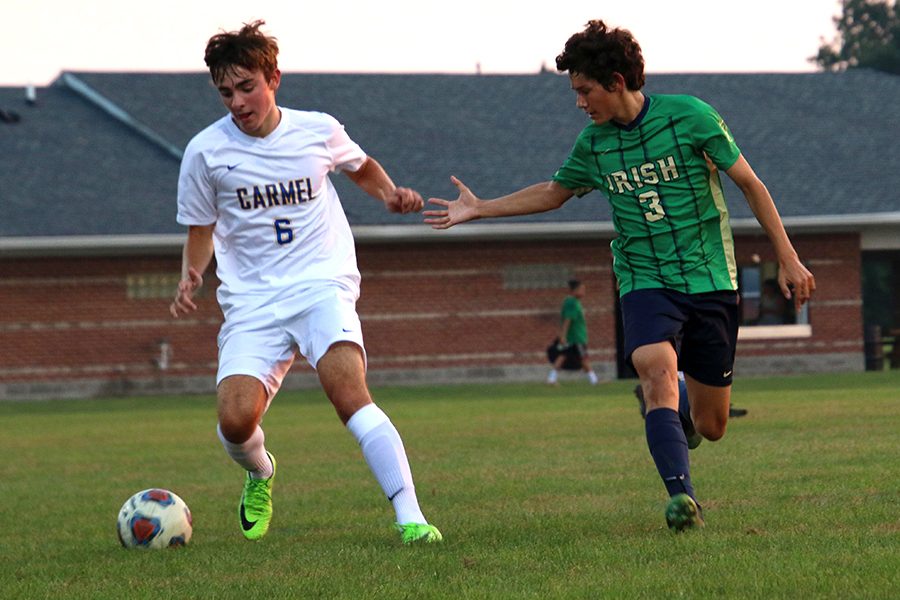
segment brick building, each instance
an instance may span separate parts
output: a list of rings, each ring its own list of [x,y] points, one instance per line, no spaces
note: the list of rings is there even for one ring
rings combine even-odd
[[[213,390],[216,356],[215,335],[222,318],[214,298],[215,277],[210,270],[200,312],[174,322],[166,311],[178,278],[183,231],[174,221],[174,199],[180,151],[193,134],[222,113],[205,74],[65,74],[26,105],[20,90],[0,89],[4,157],[0,175],[0,398],[72,397],[113,394]],[[893,292],[876,300],[880,310],[887,301],[889,319],[900,314],[897,276],[864,282],[866,257],[900,264],[900,171],[897,167],[899,107],[885,99],[898,97],[900,79],[854,70],[843,74],[765,75],[669,75],[648,77],[648,93],[688,91],[710,101],[725,117],[743,151],[772,191],[798,252],[817,276],[818,290],[807,311],[768,326],[757,314],[762,283],[776,271],[771,247],[736,188],[726,189],[735,237],[745,311],[736,367],[740,374],[861,370],[865,363],[866,287]],[[609,242],[614,236],[605,199],[596,192],[545,215],[465,225],[445,232],[430,231],[416,217],[391,215],[337,176],[336,181],[355,234],[363,283],[360,304],[372,383],[543,380],[547,368],[544,349],[555,333],[566,280],[575,275],[587,283],[586,309],[594,367],[607,378],[629,376],[621,356]],[[481,196],[491,197],[550,177],[584,124],[564,79],[543,73],[535,76],[285,75],[278,99],[282,105],[325,110],[343,121],[354,140],[386,166],[398,184],[414,186],[425,195],[452,196],[448,175],[457,174]],[[313,385],[314,372],[299,358],[285,386]],[[511,100],[524,98],[511,124],[504,108]],[[871,162],[875,152],[894,166]]]

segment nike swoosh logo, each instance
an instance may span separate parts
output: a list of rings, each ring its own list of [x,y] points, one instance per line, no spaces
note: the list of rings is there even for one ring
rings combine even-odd
[[[240,163],[233,165],[226,165],[227,170],[232,170],[238,166],[239,166]]]
[[[345,332],[352,332],[353,330],[354,329],[350,329],[342,328],[342,331]]]
[[[733,371],[727,371],[723,373],[723,377],[727,377],[731,375]]]
[[[241,525],[244,531],[250,531],[255,525],[258,521],[251,521],[247,520],[245,512],[245,506],[242,500],[240,507],[240,515]]]

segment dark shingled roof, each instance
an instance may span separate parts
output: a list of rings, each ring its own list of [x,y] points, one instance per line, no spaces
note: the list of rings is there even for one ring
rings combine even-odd
[[[3,157],[0,163],[0,237],[181,233],[184,229],[175,223],[175,196],[179,162],[170,148],[182,149],[191,137],[225,112],[206,74],[104,73],[67,73],[47,88],[37,89],[37,105],[27,106],[23,89],[0,88],[0,109],[16,111],[21,117],[18,123],[0,123]],[[549,178],[563,161],[587,119],[577,108],[566,76],[546,73],[533,75],[285,74],[277,99],[282,106],[328,112],[344,123],[352,138],[385,166],[397,184],[416,188],[425,196],[455,197],[448,175],[456,174],[478,194],[490,198]],[[842,216],[900,211],[900,77],[863,70],[839,73],[647,75],[646,93],[689,93],[708,101],[722,114],[747,159],[772,192],[783,217]],[[417,224],[420,217],[390,215],[340,175],[334,179],[351,222],[356,225]],[[560,210],[517,219],[529,222],[609,221],[608,204],[598,191],[569,202]],[[79,82],[106,99],[133,124],[129,126],[86,98]],[[752,217],[740,193],[727,181],[728,202],[734,217]]]
[[[36,106],[26,105],[22,90],[0,89],[0,107],[20,115],[20,121],[12,124],[0,122],[0,145],[2,152],[0,163],[0,236],[59,236],[114,233],[161,233],[173,231],[171,201],[179,162],[64,87],[51,87],[38,90]]]

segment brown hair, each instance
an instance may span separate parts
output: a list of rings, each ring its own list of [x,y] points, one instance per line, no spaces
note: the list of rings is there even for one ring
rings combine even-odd
[[[644,84],[644,63],[640,46],[628,30],[619,28],[611,29],[601,20],[590,20],[584,30],[571,36],[566,42],[563,52],[555,58],[558,71],[567,71],[580,74],[595,80],[608,89],[613,85],[613,73],[621,73],[628,89],[633,91],[640,90]]]
[[[238,67],[250,70],[261,70],[267,80],[271,79],[278,68],[277,60],[278,46],[276,38],[266,35],[259,30],[266,22],[262,20],[257,20],[242,27],[239,31],[225,32],[212,36],[207,43],[204,59],[214,82],[219,82],[229,72]]]

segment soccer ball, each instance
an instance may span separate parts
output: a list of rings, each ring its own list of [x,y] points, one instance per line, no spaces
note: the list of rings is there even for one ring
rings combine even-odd
[[[192,535],[192,515],[186,503],[178,496],[169,490],[154,488],[141,491],[130,497],[124,504],[118,514],[117,529],[120,542],[125,548],[162,548],[187,545]]]

